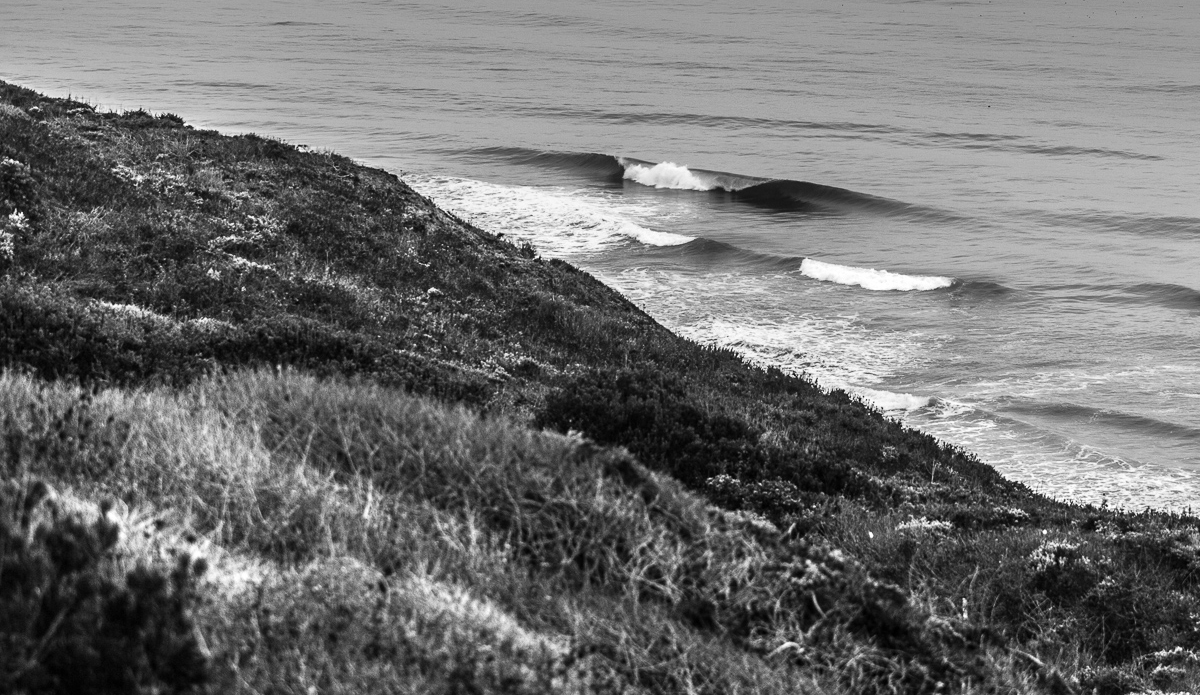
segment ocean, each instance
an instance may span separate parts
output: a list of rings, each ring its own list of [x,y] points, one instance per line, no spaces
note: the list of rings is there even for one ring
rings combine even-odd
[[[1200,12],[1186,2],[1097,0],[767,0],[745,7],[709,0],[650,3],[612,0],[583,3],[344,0],[146,2],[107,0],[6,0],[0,8],[0,79],[107,108],[177,113],[195,127],[268,135],[395,171],[421,192],[468,220],[592,272],[674,331],[852,392],[906,424],[973,451],[1004,474],[1056,498],[1129,508],[1192,509],[1200,497],[1200,46]]]

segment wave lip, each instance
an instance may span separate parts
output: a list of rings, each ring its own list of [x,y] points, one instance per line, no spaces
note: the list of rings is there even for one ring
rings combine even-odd
[[[683,245],[694,241],[695,237],[654,230],[629,223],[621,229],[624,235],[633,238],[646,245],[658,247]]]
[[[948,288],[954,284],[955,278],[939,276],[913,276],[888,271],[839,265],[806,258],[801,263],[800,273],[809,278],[846,285],[857,286],[874,291],[925,291]]]

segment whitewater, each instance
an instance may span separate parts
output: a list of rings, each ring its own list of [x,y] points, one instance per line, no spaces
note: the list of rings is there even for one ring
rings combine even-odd
[[[394,172],[462,218],[591,271],[680,334],[847,390],[903,422],[973,451],[1006,475],[1058,498],[1127,507],[1193,508],[1200,489],[1200,243],[1200,78],[1200,14],[1178,2],[1101,0],[901,3],[864,0],[759,3],[732,13],[726,3],[605,0],[573,6],[529,0],[466,6],[446,0],[224,3],[208,0],[164,5],[141,0],[11,0],[0,6],[0,78],[57,95],[72,94],[105,108],[177,113],[195,127],[264,134],[350,156]]]

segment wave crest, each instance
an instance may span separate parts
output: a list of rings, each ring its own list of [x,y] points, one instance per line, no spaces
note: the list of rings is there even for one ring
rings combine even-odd
[[[670,162],[664,162],[649,166],[644,164],[631,162],[626,166],[623,178],[634,181],[640,184],[657,188],[704,191],[711,190],[716,186],[705,181],[690,171],[687,167]]]
[[[846,285],[858,286],[871,291],[926,291],[947,288],[954,284],[954,278],[938,276],[912,276],[888,271],[839,265],[806,258],[801,264],[800,273],[809,278]]]

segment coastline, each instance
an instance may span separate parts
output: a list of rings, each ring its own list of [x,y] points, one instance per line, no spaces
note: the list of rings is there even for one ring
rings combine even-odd
[[[86,515],[111,496],[128,519],[160,516],[186,499],[189,513],[163,524],[175,537],[201,537],[224,574],[244,570],[285,595],[291,582],[385,578],[418,624],[429,606],[464,591],[475,617],[499,610],[488,635],[548,645],[565,633],[572,648],[591,644],[588,677],[651,690],[683,690],[687,673],[702,674],[713,690],[730,689],[706,658],[749,683],[806,684],[819,693],[850,686],[846,674],[882,692],[895,680],[908,692],[985,692],[982,684],[1022,687],[1195,686],[1199,661],[1151,656],[1198,639],[1176,616],[1200,613],[1198,521],[1157,511],[1135,514],[1054,502],[1004,478],[969,454],[904,427],[846,395],[677,337],[612,289],[563,261],[547,260],[443,212],[392,174],[262,137],[190,129],[175,115],[97,113],[87,105],[1,84],[5,217],[0,352],[6,373],[7,486],[24,489],[40,480]],[[146,401],[165,411],[241,414],[254,428],[226,422],[246,449],[221,456],[264,457],[262,479],[240,480],[220,458],[114,475],[96,463],[126,457],[151,438]],[[456,555],[449,569],[422,576],[419,562],[396,557],[403,543],[419,545],[426,561],[463,539],[398,536],[394,526],[420,509],[493,539]],[[431,433],[422,450],[455,450],[438,471],[454,485],[408,490],[399,474],[408,451],[378,426],[383,412]],[[208,637],[212,683],[231,677],[222,664],[255,609],[234,592],[191,618]],[[315,488],[292,481],[301,496],[265,515],[274,466],[314,467]],[[501,663],[525,667],[569,691],[570,648],[545,662],[510,649]],[[244,519],[214,514],[205,479],[249,486]],[[264,645],[257,678],[284,678],[283,655]],[[479,459],[505,461],[485,483],[459,464]],[[567,598],[542,607],[526,593],[547,581]],[[604,503],[580,517],[555,510],[584,508],[588,489],[601,489]],[[84,410],[113,417],[96,434],[77,419]],[[353,445],[328,434],[351,420],[364,440]],[[393,639],[392,646],[423,664],[425,645]],[[330,609],[332,598],[316,591],[292,607]],[[869,650],[875,665],[844,672],[855,649]],[[514,495],[515,518],[487,503],[499,493]],[[357,651],[326,667],[368,670]],[[640,610],[655,616],[622,653]],[[737,563],[749,556],[763,574],[735,578]],[[69,450],[36,444],[69,429]],[[563,534],[590,538],[586,548],[551,543]],[[607,536],[604,504],[623,510]],[[422,667],[421,678],[447,679],[436,664]],[[310,654],[341,653],[314,637]],[[308,411],[280,394],[306,394]],[[477,673],[480,684],[504,681],[495,673]],[[589,602],[604,604],[593,614],[571,602]],[[123,548],[150,559],[149,548]],[[270,540],[290,528],[287,544]]]

